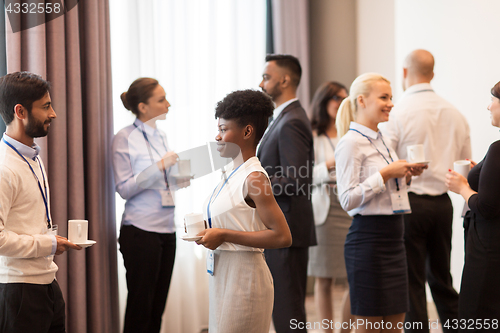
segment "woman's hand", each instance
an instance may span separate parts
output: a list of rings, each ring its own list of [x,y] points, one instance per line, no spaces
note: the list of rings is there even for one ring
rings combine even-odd
[[[185,188],[189,186],[190,186],[190,181],[192,177],[190,176],[187,176],[185,177],[176,178],[175,180],[175,183],[178,188]]]
[[[421,174],[426,167],[421,164],[413,163],[409,163],[405,160],[399,160],[393,162],[380,170],[380,174],[382,175],[384,182],[386,182],[392,178],[400,178],[413,175],[413,172]]]
[[[460,174],[456,172],[449,169],[448,171],[449,171],[446,177],[445,183],[450,191],[454,192],[458,194],[461,194],[464,189],[470,188],[466,178]]]
[[[211,228],[203,231],[198,234],[197,236],[203,236],[200,240],[196,241],[197,244],[202,245],[209,249],[214,250],[220,246],[220,245],[226,241],[224,240],[225,234],[225,229],[215,228]]]
[[[471,169],[477,165],[477,163],[469,159],[465,159],[465,160],[470,162],[471,164]]]
[[[411,167],[410,170],[411,176],[418,176],[422,174],[424,170],[428,168],[428,165],[424,164],[417,164],[417,166],[415,167]]]
[[[175,152],[171,151],[165,154],[160,161],[157,162],[157,165],[160,170],[163,171],[168,168],[176,164],[178,159],[178,155]]]

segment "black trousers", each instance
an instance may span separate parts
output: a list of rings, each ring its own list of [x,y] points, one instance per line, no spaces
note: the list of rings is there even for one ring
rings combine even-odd
[[[120,249],[124,259],[128,292],[124,328],[124,333],[156,333],[160,331],[162,317],[166,303],[175,257],[176,245],[176,238],[175,233],[169,234],[163,234],[145,231],[134,226],[122,226],[119,239]]]
[[[299,323],[304,326],[306,322],[305,301],[307,278],[308,247],[291,247],[289,248],[265,250],[265,258],[273,277],[274,283],[274,293],[273,322],[277,333],[294,332],[307,332],[306,329],[292,329],[292,327],[298,327]],[[292,325],[295,321],[296,325]]]
[[[417,322],[422,323],[421,328],[406,329],[405,333],[422,332],[429,332],[425,283],[427,279],[442,324],[458,318],[458,295],[453,286],[450,271],[450,262],[453,210],[452,203],[447,193],[439,196],[420,195],[409,193],[410,202],[412,213],[404,216],[405,224],[405,242],[408,266],[410,310],[406,315],[406,322]],[[457,332],[455,330],[443,328],[443,332]]]
[[[24,283],[10,283],[0,284],[0,332],[5,333],[65,333],[65,304],[61,290],[56,280],[50,284],[44,285]]]

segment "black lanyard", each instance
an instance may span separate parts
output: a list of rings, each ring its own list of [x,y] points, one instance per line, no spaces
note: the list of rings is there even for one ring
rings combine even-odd
[[[153,154],[152,153],[151,148],[155,150],[155,152],[159,155],[160,159],[163,157],[155,147],[151,144],[145,131],[141,128],[140,128],[134,123],[133,125],[142,133],[147,145],[150,158],[152,163],[155,163],[153,158]],[[169,187],[166,170],[164,169],[163,171],[165,183],[168,191]],[[166,152],[168,150],[162,136],[160,135],[162,142]],[[143,127],[142,123],[140,127]]]
[[[40,168],[43,179],[44,186],[45,192],[42,190],[42,187],[38,177],[37,176],[30,164],[22,154],[12,145],[3,138],[2,137],[2,141],[15,151],[28,165],[30,169],[35,177],[37,181],[40,192],[42,196],[45,207],[48,227],[49,229],[51,228],[51,224],[48,206],[48,202],[47,189],[45,178],[43,170],[41,166],[41,161],[37,158]]]
[[[357,132],[363,136],[368,139],[368,140],[371,144],[384,159],[387,163],[389,166],[390,162],[387,159],[379,150],[370,138],[366,135],[355,129],[350,128],[349,130],[353,130],[353,131]],[[388,148],[383,139],[382,134],[381,135],[381,139],[384,145],[388,152],[391,162],[395,162],[394,161]],[[397,190],[397,191],[401,190],[399,188],[399,183],[397,178],[395,178],[395,179]]]

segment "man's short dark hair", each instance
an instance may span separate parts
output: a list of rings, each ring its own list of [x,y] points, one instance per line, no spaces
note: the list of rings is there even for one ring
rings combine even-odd
[[[500,81],[495,84],[495,85],[491,90],[491,94],[495,97],[499,99],[500,99]]]
[[[50,83],[37,74],[26,72],[15,72],[6,75],[0,78],[0,114],[6,125],[8,125],[14,120],[14,109],[15,105],[20,104],[27,109],[28,112],[31,112],[33,102],[34,102],[44,97],[50,89]]]
[[[268,54],[266,57],[266,62],[275,61],[276,65],[289,71],[291,75],[291,79],[293,84],[298,87],[300,82],[302,71],[301,66],[299,60],[295,57],[291,55],[285,54]]]
[[[257,145],[265,132],[268,125],[268,121],[274,110],[274,105],[270,97],[262,92],[248,89],[250,90],[245,90],[235,91],[227,95],[222,101],[218,102],[215,111],[215,118],[221,118],[234,121],[240,126],[252,125],[255,131],[255,145]]]

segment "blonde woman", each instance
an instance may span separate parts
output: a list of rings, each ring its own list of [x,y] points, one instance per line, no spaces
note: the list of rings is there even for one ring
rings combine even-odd
[[[395,152],[384,140],[378,128],[379,123],[388,121],[389,114],[393,106],[390,82],[380,74],[368,73],[357,77],[350,87],[350,96],[343,101],[339,108],[336,122],[338,134],[341,138],[336,148],[335,158],[339,198],[342,208],[354,217],[345,242],[345,260],[350,292],[351,310],[358,324],[357,332],[380,332],[399,331],[403,328],[404,316],[409,307],[408,298],[407,268],[403,236],[404,227],[402,214],[410,212],[407,190],[407,183],[411,182],[411,177],[422,173],[426,166],[421,164],[411,164],[403,160],[399,160]]]

